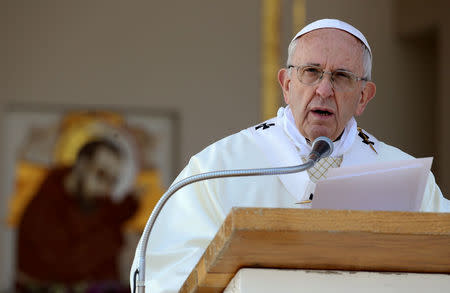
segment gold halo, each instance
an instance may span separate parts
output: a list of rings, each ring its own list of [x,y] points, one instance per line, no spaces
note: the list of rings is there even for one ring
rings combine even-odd
[[[81,147],[89,141],[97,137],[101,136],[101,124],[105,124],[115,126],[121,126],[124,122],[124,118],[119,114],[111,112],[101,111],[79,111],[75,112],[71,112],[64,116],[61,123],[61,131],[54,148],[54,162],[58,165],[72,165],[75,161],[78,152]]]

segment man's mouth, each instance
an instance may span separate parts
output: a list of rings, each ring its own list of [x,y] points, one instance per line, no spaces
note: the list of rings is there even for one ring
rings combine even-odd
[[[322,116],[329,116],[333,114],[333,113],[327,110],[323,109],[315,109],[311,111]]]

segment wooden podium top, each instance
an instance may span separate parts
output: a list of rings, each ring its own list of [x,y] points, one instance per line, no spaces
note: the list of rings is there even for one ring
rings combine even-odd
[[[405,272],[450,273],[450,213],[427,213],[333,210],[321,210],[250,208],[234,208],[225,221],[179,292],[222,292],[239,269],[243,267],[258,268],[306,269]]]

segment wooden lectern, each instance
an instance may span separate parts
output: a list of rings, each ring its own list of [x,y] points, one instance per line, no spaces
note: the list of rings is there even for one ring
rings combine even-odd
[[[423,213],[338,210],[244,208],[234,208],[231,212],[179,292],[222,292],[236,273],[241,268],[317,269],[322,270],[376,271],[389,272],[450,273],[450,213]]]

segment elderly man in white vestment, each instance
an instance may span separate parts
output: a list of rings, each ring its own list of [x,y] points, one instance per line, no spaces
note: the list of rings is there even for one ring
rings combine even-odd
[[[218,170],[290,166],[300,164],[311,150],[310,142],[320,136],[326,136],[334,141],[335,149],[327,162],[318,163],[323,170],[276,176],[248,177],[217,179],[192,184],[178,191],[167,203],[157,220],[151,235],[146,254],[146,292],[177,292],[199,259],[232,208],[236,206],[246,207],[310,208],[310,204],[297,204],[309,201],[319,174],[326,175],[326,167],[330,165],[334,167],[376,162],[409,159],[413,157],[398,149],[381,142],[372,135],[358,127],[355,118],[363,113],[370,100],[375,96],[376,86],[371,80],[372,53],[369,45],[362,33],[352,26],[339,20],[322,19],[308,25],[296,35],[289,46],[287,66],[279,71],[278,77],[287,107],[280,108],[276,117],[218,141],[192,157],[188,164],[175,181],[200,173]],[[448,211],[450,204],[442,195],[430,172],[421,207],[421,211]],[[137,262],[137,255],[131,271],[133,277]]]

